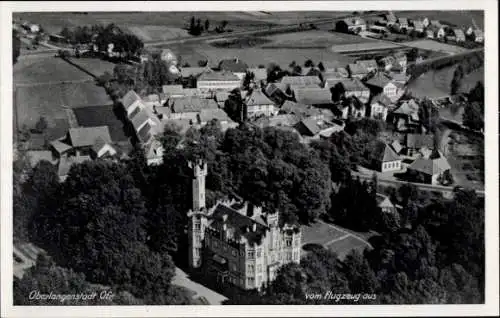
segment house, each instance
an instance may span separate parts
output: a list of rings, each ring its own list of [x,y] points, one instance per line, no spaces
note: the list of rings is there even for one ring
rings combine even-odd
[[[199,76],[197,80],[197,88],[204,92],[208,92],[220,90],[232,91],[233,90],[241,87],[241,79],[237,76],[232,73],[228,72],[210,72],[208,73],[204,73]]]
[[[443,182],[447,175],[451,175],[450,166],[447,160],[441,152],[434,150],[429,157],[420,157],[415,160],[407,169],[407,175],[412,181],[417,182],[436,185]]]
[[[354,63],[350,63],[352,64],[348,64],[348,68],[351,79],[352,78],[362,79],[367,76],[370,72],[366,66],[362,64]]]
[[[163,159],[164,149],[162,144],[159,140],[155,139],[151,139],[153,140],[144,146],[145,150],[145,155],[146,161],[148,166],[160,165],[163,161]]]
[[[401,52],[397,52],[394,54],[395,62],[396,60],[396,65],[400,66],[402,68],[401,72],[406,73],[407,62],[408,62],[406,53]]]
[[[239,124],[230,119],[225,111],[219,108],[212,108],[208,109],[202,109],[198,115],[198,122],[201,127],[205,126],[209,121],[213,120],[217,120],[221,125],[222,131],[225,131],[230,128],[236,128]]]
[[[405,139],[405,147],[404,151],[407,156],[414,156],[421,152],[423,148],[430,150],[434,150],[434,136],[431,134],[406,134]]]
[[[426,31],[426,37],[430,39],[434,39],[435,35],[435,32],[433,30],[429,29],[427,30]]]
[[[247,118],[251,118],[256,117],[261,115],[268,116],[272,116],[277,114],[279,110],[275,105],[274,102],[269,99],[265,94],[258,90],[253,90],[251,94],[244,99],[244,102],[247,107]]]
[[[322,85],[321,79],[317,76],[285,76],[281,79],[280,84],[285,85],[290,85],[293,91],[297,88],[304,88],[309,87],[318,88]]]
[[[392,107],[395,104],[383,93],[381,93],[372,98],[370,105],[370,116],[371,118],[386,121],[388,112]]]
[[[218,91],[217,93],[216,91],[214,98],[220,108],[224,108],[226,100],[228,100],[231,94],[230,92]]]
[[[423,27],[426,28],[430,25],[430,21],[426,16],[422,21]]]
[[[217,103],[212,99],[204,99],[197,97],[186,97],[182,98],[179,98],[167,101],[167,107],[169,107],[171,112],[169,118],[170,119],[184,119],[191,120],[193,123],[197,121],[198,115],[202,109],[217,109],[218,107]]]
[[[160,120],[148,109],[144,109],[139,112],[134,116],[129,119],[131,123],[138,139],[141,143],[146,144],[150,142],[154,136],[163,131],[163,126]],[[160,110],[166,107],[159,107]]]
[[[396,64],[396,60],[394,56],[387,56],[379,60],[380,65],[382,66],[385,71],[387,71],[391,70],[394,65]]]
[[[318,88],[301,88],[295,90],[295,100],[297,103],[314,106],[318,107],[322,106],[325,107],[329,106],[333,104],[332,99],[332,94],[330,89],[317,87]]]
[[[484,34],[482,30],[478,29],[477,29],[475,30],[474,31],[474,41],[478,43],[483,43],[484,41]]]
[[[389,13],[385,15],[385,18],[387,22],[387,25],[390,26],[396,24],[398,20],[396,16],[395,16],[393,12],[389,12]]]
[[[367,26],[365,20],[360,18],[347,18],[336,22],[335,26],[335,30],[338,32],[349,33],[353,33],[357,34],[363,31],[366,31]]]
[[[219,284],[235,286],[245,290],[260,289],[274,280],[280,267],[291,262],[299,263],[301,251],[301,231],[299,226],[291,225],[279,221],[279,211],[263,211],[263,208],[240,199],[220,200],[211,208],[207,208],[205,201],[205,179],[208,173],[207,164],[201,160],[196,162],[188,162],[193,174],[192,180],[193,198],[192,209],[187,213],[188,219],[188,263],[191,268],[199,268],[206,276],[213,277]]]
[[[288,127],[292,128],[302,119],[306,118],[308,116],[298,116],[294,114],[290,113],[279,113],[278,115],[271,117],[262,117],[255,120],[253,124],[261,128],[270,127]]]
[[[303,104],[301,103],[297,103],[293,101],[286,101],[281,107],[279,111],[280,114],[290,114],[302,119],[305,118],[312,118],[316,120],[323,119],[323,115],[321,111],[317,108],[310,105]]]
[[[182,85],[163,85],[162,87],[162,91],[164,95],[168,98],[182,97],[186,95],[184,95],[184,90]]]
[[[392,214],[395,215],[399,216],[397,212],[397,208],[387,196],[379,193],[376,193],[376,199],[378,208],[384,213]],[[397,221],[399,222],[399,217]]]
[[[402,30],[408,30],[409,26],[408,19],[403,17],[400,17],[398,20],[399,27],[402,32],[405,32]]]
[[[284,101],[288,99],[292,99],[293,95],[291,90],[290,85],[283,84],[279,83],[268,83],[264,90],[264,93],[272,100],[277,104],[279,105],[283,103]]]
[[[365,117],[366,115],[366,108],[365,104],[360,101],[359,99],[354,96],[350,96],[352,97],[345,98],[340,105],[337,105],[337,107],[340,107],[341,116],[340,117],[345,120],[349,118],[359,119]]]
[[[356,61],[356,64],[360,65],[365,68],[368,72],[372,72],[377,70],[378,69],[378,65],[376,61],[373,59],[369,59],[371,60],[360,60]]]
[[[214,72],[208,67],[182,67],[180,70],[180,74],[182,78],[187,78],[192,77],[197,78],[201,75],[205,73],[209,73]]]
[[[346,98],[351,97],[356,97],[359,101],[363,103],[367,103],[369,99],[370,95],[370,91],[359,79],[356,78],[352,79],[348,79],[340,81],[334,88],[342,95],[346,97]]]
[[[461,42],[465,42],[466,40],[465,35],[463,30],[458,28],[454,28],[453,31],[455,35],[456,41],[457,43]]]
[[[335,71],[344,66],[338,61],[323,61],[318,64],[318,68],[323,72],[331,72]]]
[[[401,159],[391,146],[379,140],[375,140],[369,147],[369,149],[373,149],[369,155],[369,164],[371,168],[380,172],[398,171],[402,169],[402,164]]]
[[[70,157],[61,157],[59,161],[57,171],[60,183],[65,181],[70,170],[72,166],[76,164],[80,164],[88,160],[91,160],[90,156],[74,156]]]
[[[70,128],[65,136],[53,141],[50,143],[51,149],[57,158],[77,156],[88,156],[94,158],[100,158],[106,156],[113,156],[118,152],[113,148],[108,126],[98,126],[96,127],[86,127]]]
[[[447,28],[442,26],[440,26],[436,34],[436,38],[439,39],[444,39],[446,37],[447,33]]]
[[[234,58],[232,59],[226,59],[219,62],[219,66],[218,67],[220,71],[225,72],[229,72],[235,75],[241,80],[243,80],[248,69],[248,65],[244,62],[238,58]]]
[[[412,100],[407,100],[401,103],[401,105],[392,112],[391,115],[394,124],[396,124],[396,130],[401,131],[407,130],[411,128],[420,127],[419,106],[414,99],[410,99]]]
[[[158,107],[162,106],[166,101],[167,99],[167,95],[163,93],[159,93],[157,94],[152,94],[148,95],[143,98],[142,99],[143,104],[149,108]]]
[[[141,98],[135,91],[131,90],[128,92],[122,97],[121,102],[123,106],[127,113],[127,117],[129,117],[133,114],[140,111],[140,110],[145,108],[145,106]]]
[[[329,88],[333,87],[340,81],[348,78],[349,76],[348,71],[344,68],[333,71],[330,71],[322,73],[323,80],[325,88]]]
[[[387,97],[393,102],[395,102],[403,95],[404,91],[404,86],[399,83],[394,81],[391,77],[384,73],[378,73],[364,83],[365,85],[370,88],[372,95],[376,95],[382,93]]]
[[[422,21],[418,20],[414,20],[413,23],[414,31],[418,32],[419,33],[423,33],[425,31],[425,27]]]
[[[336,122],[328,122],[323,120],[319,120],[309,117],[302,120],[298,123],[294,127],[300,134],[303,138],[303,141],[307,143],[309,141],[321,138],[326,138],[330,137],[333,133],[341,131],[344,129],[344,123],[340,121]]]

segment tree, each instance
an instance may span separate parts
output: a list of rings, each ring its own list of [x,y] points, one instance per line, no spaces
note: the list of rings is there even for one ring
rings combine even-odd
[[[464,72],[463,68],[461,64],[459,64],[455,71],[453,75],[453,78],[451,82],[451,94],[454,95],[457,93],[461,85],[461,82],[464,76]]]
[[[344,261],[344,265],[346,278],[349,283],[349,288],[352,293],[376,293],[379,287],[379,285],[376,277],[368,262],[359,251],[354,250],[347,255]]]
[[[206,19],[205,22],[204,27],[205,25],[205,31],[207,31],[208,33],[209,29],[210,23],[208,19]]]
[[[468,127],[474,130],[480,130],[484,129],[484,104],[476,102],[471,103],[466,105],[463,116],[463,124]]]
[[[313,67],[315,66],[313,61],[310,59],[309,59],[305,61],[304,66],[307,67]]]

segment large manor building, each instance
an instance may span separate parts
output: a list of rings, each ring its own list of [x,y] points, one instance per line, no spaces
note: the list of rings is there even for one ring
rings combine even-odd
[[[193,192],[193,209],[188,212],[189,264],[192,268],[203,268],[207,274],[216,276],[219,281],[225,284],[232,284],[243,289],[259,289],[274,279],[279,267],[285,264],[293,262],[300,263],[301,236],[300,227],[288,224],[280,225],[278,211],[268,212],[263,212],[261,208],[250,203],[237,200],[217,202],[214,207],[207,209],[205,202],[205,180],[207,173],[207,164],[201,161],[188,163],[193,172],[192,188]]]

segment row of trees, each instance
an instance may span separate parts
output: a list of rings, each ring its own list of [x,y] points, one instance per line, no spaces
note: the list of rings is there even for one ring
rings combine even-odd
[[[190,20],[190,24],[188,30],[189,34],[196,36],[200,35],[204,32],[209,32],[210,28],[210,23],[209,19],[206,19],[203,24],[200,18],[196,19],[193,15]],[[215,31],[218,33],[222,33],[226,31],[226,28],[228,24],[228,20],[223,20],[219,25],[215,27]]]

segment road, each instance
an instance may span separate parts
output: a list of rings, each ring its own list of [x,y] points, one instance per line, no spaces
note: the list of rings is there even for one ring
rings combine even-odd
[[[435,191],[443,193],[443,195],[449,195],[453,193],[454,187],[450,187],[438,185],[432,185],[428,184],[416,183],[412,182],[411,184],[422,190],[429,191]],[[398,187],[405,184],[409,183],[405,181],[394,180],[390,180],[378,178],[377,180],[378,184],[389,186],[394,186]],[[354,177],[358,177],[365,180],[371,180],[372,176],[367,175],[357,172],[353,171],[352,174]],[[484,190],[475,190],[479,196],[484,196]]]
[[[183,271],[180,268],[176,267],[176,271],[172,283],[179,286],[184,287],[196,293],[195,298],[200,297],[204,297],[208,301],[210,305],[221,305],[222,302],[227,299],[227,298],[220,294],[200,284],[195,282],[188,278],[188,274]]]

